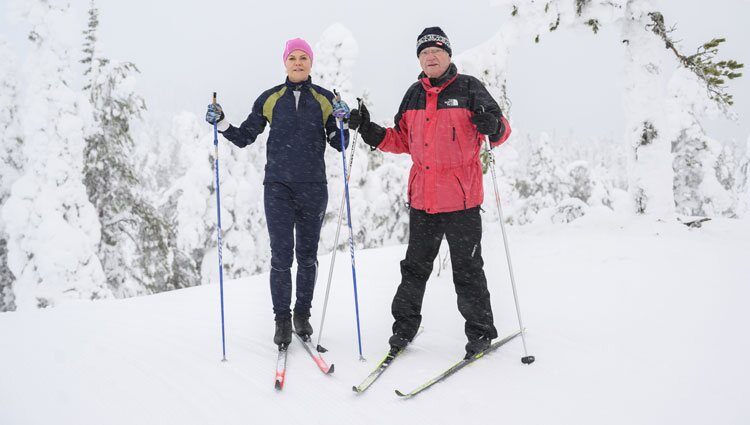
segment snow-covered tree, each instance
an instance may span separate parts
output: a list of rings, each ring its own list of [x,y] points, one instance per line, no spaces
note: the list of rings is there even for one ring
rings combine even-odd
[[[569,164],[567,168],[567,175],[569,182],[569,191],[568,195],[573,198],[577,198],[583,202],[587,203],[592,194],[593,190],[594,182],[593,183],[589,164],[585,161],[581,160]]]
[[[90,90],[97,79],[100,72],[107,64],[109,61],[101,55],[97,35],[99,21],[98,17],[99,13],[94,1],[92,0],[88,12],[89,17],[87,29],[83,33],[85,37],[83,52],[85,56],[79,61],[85,65],[84,75],[87,79],[84,90]]]
[[[13,53],[4,41],[0,39],[0,209],[10,194],[11,187],[21,172],[23,161],[20,155],[22,151],[22,142],[18,120],[17,107],[17,76],[15,72],[16,61]],[[14,310],[15,306],[13,288],[15,277],[8,267],[7,258],[7,237],[4,220],[0,219],[0,312]]]
[[[144,102],[133,90],[133,74],[138,71],[133,64],[124,63],[92,72],[98,76],[91,83],[91,100],[94,112],[92,127],[86,138],[84,178],[89,198],[96,208],[101,225],[102,236],[98,251],[110,289],[119,297],[175,289],[168,284],[171,267],[169,261],[171,257],[167,242],[169,229],[158,213],[139,192],[140,180],[134,169],[132,154],[133,141],[129,132],[130,122],[138,118],[145,108]]]
[[[532,150],[525,167],[524,173],[515,180],[515,188],[521,198],[515,212],[511,214],[512,222],[519,224],[523,224],[533,221],[535,216],[540,210],[552,207],[567,197],[568,190],[565,173],[556,160],[551,145],[551,137],[546,133],[542,133],[537,141],[529,140]]]
[[[22,151],[22,142],[18,112],[17,76],[15,72],[16,62],[15,56],[4,41],[0,39],[0,206],[9,195],[11,186],[20,173],[23,164]]]
[[[380,151],[371,151],[368,146],[362,143],[363,150],[362,155],[367,155],[367,168],[364,172],[353,177],[362,195],[351,200],[359,214],[352,219],[357,219],[356,235],[355,240],[364,248],[378,247],[383,245],[404,243],[408,241],[408,217],[407,196],[408,172],[411,160],[408,156],[387,154]],[[339,243],[346,243],[346,238],[340,238]]]
[[[746,215],[750,215],[750,136],[748,136],[745,147],[745,152],[743,157],[739,162],[737,191],[740,199],[741,211]]]
[[[104,298],[113,296],[106,284],[101,264],[96,254],[100,236],[100,228],[95,209],[88,199],[82,179],[84,137],[80,106],[87,101],[71,89],[71,55],[75,42],[69,31],[74,25],[69,2],[62,0],[37,0],[20,3],[18,8],[30,26],[28,59],[22,70],[26,79],[25,96],[19,104],[18,116],[22,123],[23,153],[25,160],[22,174],[14,183],[2,210],[8,236],[8,266],[17,279],[14,286],[15,303],[18,310],[51,306],[63,300]]]
[[[314,47],[315,55],[315,60],[311,74],[313,82],[330,90],[335,90],[339,92],[344,100],[351,104],[354,100],[351,78],[353,69],[358,53],[358,45],[351,32],[343,24],[337,23],[327,27]]]
[[[127,62],[112,64],[100,55],[96,39],[98,14],[92,1],[84,49],[84,63],[89,64],[86,73],[90,78],[88,86],[93,113],[93,120],[86,138],[84,178],[89,198],[96,208],[102,228],[102,236],[98,251],[110,289],[119,297],[164,291],[198,284],[197,279],[186,279],[181,267],[176,267],[173,263],[182,257],[174,244],[174,230],[142,191],[141,177],[136,173],[131,123],[139,119],[145,108],[145,102],[135,91],[135,75],[138,71],[135,65]]]
[[[665,55],[662,41],[652,33],[645,30],[650,24],[649,13],[653,10],[646,0],[627,0],[625,8],[621,33],[626,50],[625,78],[626,140],[632,148],[629,166],[629,190],[637,213],[664,217],[670,215],[675,207],[672,189],[673,177],[671,166],[671,147],[669,141],[663,136],[663,112]]]
[[[155,177],[167,178],[168,174],[156,172],[147,173],[139,166],[146,155],[134,147],[134,126],[140,126],[145,106],[143,99],[135,93],[135,76],[138,72],[135,65],[127,62],[113,63],[103,57],[97,36],[98,24],[98,12],[92,0],[89,12],[88,28],[84,32],[85,38],[82,63],[86,65],[85,73],[92,109],[92,119],[87,132],[84,171],[88,194],[97,209],[102,226],[102,237],[98,253],[103,264],[109,288],[119,297],[158,292],[199,284],[194,262],[178,248],[177,229],[172,226],[166,210],[156,207],[163,201],[155,189],[159,186],[151,183]],[[146,136],[141,144],[154,148],[155,140]],[[162,166],[159,171],[166,171],[158,160],[149,165]]]
[[[742,76],[737,70],[744,66],[733,60],[715,61],[719,46],[725,39],[715,39],[702,45],[694,55],[684,55],[669,35],[675,30],[666,26],[664,17],[648,0],[551,0],[544,2],[521,2],[505,1],[515,19],[510,21],[516,32],[538,31],[534,40],[539,42],[541,34],[558,30],[562,27],[586,25],[596,33],[602,26],[614,24],[619,26],[626,52],[625,87],[626,122],[626,142],[631,148],[628,171],[630,192],[634,211],[640,214],[667,215],[673,211],[673,201],[670,141],[664,134],[663,76],[667,53],[672,54],[680,65],[694,74],[705,84],[706,96],[724,107],[732,104],[732,97],[726,92],[725,81]]]
[[[692,134],[685,128],[673,143],[675,154],[673,166],[675,172],[674,179],[674,193],[676,208],[678,213],[690,215],[705,215],[703,208],[703,198],[699,192],[699,188],[703,180],[705,172],[703,165],[706,156],[710,154],[708,140],[701,134]]]
[[[687,56],[680,53],[670,34],[675,30],[667,28],[662,14],[655,10],[649,11],[645,9],[641,13],[649,18],[645,28],[671,51],[682,66],[675,74],[675,79],[687,81],[684,85],[691,86],[691,80],[697,80],[697,84],[693,83],[694,88],[688,88],[670,99],[674,104],[674,100],[683,100],[674,109],[686,111],[689,116],[672,124],[672,132],[676,126],[679,130],[679,135],[671,145],[672,149],[677,148],[677,154],[675,171],[679,174],[692,173],[693,177],[681,175],[673,177],[673,191],[688,195],[688,199],[699,204],[701,208],[692,207],[692,213],[724,214],[733,215],[734,203],[731,196],[732,184],[720,184],[721,162],[728,158],[721,157],[721,149],[718,143],[707,138],[698,120],[712,107],[720,109],[729,115],[728,107],[733,103],[732,96],[727,93],[724,86],[724,78],[733,79],[743,75],[735,71],[744,66],[732,60],[715,62],[714,58],[718,52],[718,47],[725,39],[715,39],[702,45],[694,55]],[[665,141],[670,141],[669,132],[665,131],[662,136]],[[733,168],[730,164],[726,169],[727,173],[734,172]],[[669,123],[662,122],[664,129],[669,129]],[[690,186],[691,183],[700,185],[699,189]],[[660,48],[659,44],[655,44],[653,50]],[[702,172],[700,168],[705,168],[706,172]],[[712,106],[707,100],[713,101]],[[644,7],[650,7],[644,2]]]
[[[7,266],[7,241],[5,235],[1,235],[0,240],[0,312],[15,310],[15,296],[13,290],[13,286],[15,279],[15,277]]]
[[[215,161],[212,130],[193,114],[185,112],[174,117],[170,133],[160,143],[164,145],[159,151],[164,155],[172,155],[172,165],[168,171],[169,185],[162,196],[165,200],[162,208],[176,232],[176,245],[191,263],[190,267],[203,284],[218,280],[217,223],[215,173]],[[265,135],[260,135],[253,145],[241,150],[219,137],[222,235],[222,257],[225,277],[235,278],[257,273],[266,270],[269,265],[270,252],[262,199],[263,164],[265,160]],[[169,162],[167,157],[162,157],[165,163]]]
[[[589,206],[581,200],[573,197],[569,197],[564,199],[551,210],[550,222],[561,224],[569,223],[583,216],[588,212]]]
[[[517,33],[512,33],[512,27],[502,27],[500,31],[489,40],[474,48],[455,56],[454,61],[458,68],[459,72],[474,76],[482,82],[492,96],[499,104],[506,117],[510,115],[511,104],[507,94],[507,79],[508,59],[510,52],[510,44],[517,41]]]
[[[210,216],[211,206],[214,201],[212,166],[213,162],[210,152],[211,141],[207,137],[207,126],[201,126],[194,114],[180,112],[173,120],[169,134],[156,140],[154,146],[154,152],[159,154],[156,162],[163,165],[170,163],[170,167],[162,167],[159,171],[168,186],[161,191],[164,201],[161,207],[172,228],[176,229],[176,243],[180,251],[184,252],[190,257],[190,264],[186,269],[196,276],[200,276],[201,271],[200,266],[207,251],[215,238],[215,217]],[[222,215],[227,215],[224,209]]]
[[[736,204],[736,198],[733,194],[734,189],[735,163],[730,151],[722,147],[720,143],[707,136],[701,124],[704,117],[714,117],[720,112],[716,103],[705,95],[705,90],[696,76],[686,69],[678,69],[670,79],[667,103],[667,125],[665,134],[670,139],[673,157],[675,209],[679,213],[689,215],[711,215],[718,214],[733,215]]]
[[[742,215],[743,207],[742,193],[744,189],[745,181],[743,166],[745,155],[741,153],[739,146],[734,141],[732,142],[723,144],[713,169],[715,177],[720,186],[720,195],[724,195],[713,204],[717,207],[715,210],[725,216],[735,218]]]
[[[223,258],[225,267],[225,276],[235,278],[259,273],[270,269],[270,241],[267,233],[263,195],[264,164],[266,157],[266,148],[267,136],[258,136],[255,144],[240,150],[233,145],[225,142],[224,149],[220,155],[222,223]],[[209,198],[210,204],[209,210],[211,229],[211,250],[207,252],[208,257],[203,261],[202,275],[203,281],[216,280],[218,255],[215,249],[217,236],[216,231],[216,202],[215,185],[211,185]],[[212,146],[212,138],[203,137],[202,142]],[[215,180],[215,169],[212,175]],[[210,266],[206,272],[206,265]]]

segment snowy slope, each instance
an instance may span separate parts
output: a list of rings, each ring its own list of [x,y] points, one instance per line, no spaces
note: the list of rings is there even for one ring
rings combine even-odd
[[[750,315],[746,305],[750,295],[750,221],[714,220],[693,231],[680,224],[598,219],[593,213],[569,225],[511,227],[509,233],[529,349],[538,361],[530,366],[521,365],[522,347],[520,338],[414,399],[400,401],[392,390],[410,390],[462,356],[464,337],[448,269],[433,273],[425,300],[424,333],[367,393],[355,396],[350,387],[360,382],[386,351],[390,327],[389,303],[399,278],[398,264],[406,247],[400,246],[356,252],[364,354],[368,361],[362,364],[358,358],[349,257],[339,254],[322,344],[330,349],[325,358],[336,365],[336,373],[324,377],[295,340],[290,350],[286,386],[280,393],[273,389],[275,349],[271,342],[273,327],[267,274],[225,283],[228,363],[221,363],[218,286],[212,285],[138,298],[69,304],[56,309],[0,314],[0,424],[299,424],[452,424],[477,422],[519,424],[750,424],[748,394],[750,345],[746,328]],[[487,226],[483,248],[498,328],[502,336],[517,327],[499,229]],[[323,256],[312,321],[318,328],[330,256]]]

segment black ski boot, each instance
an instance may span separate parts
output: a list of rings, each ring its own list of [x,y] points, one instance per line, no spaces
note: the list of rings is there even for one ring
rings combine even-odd
[[[406,347],[410,341],[409,339],[402,336],[403,335],[395,334],[389,338],[389,343],[391,348],[390,352],[395,354]]]
[[[287,347],[291,343],[292,335],[292,329],[291,318],[286,318],[284,319],[277,319],[275,323],[275,328],[274,343],[280,347]]]
[[[311,336],[313,333],[313,329],[309,321],[310,317],[310,314],[304,314],[295,312],[293,318],[293,322],[295,331],[298,335],[304,339]]]
[[[466,351],[465,359],[471,358],[489,348],[491,344],[491,339],[484,336],[482,336],[477,339],[471,340],[467,343],[465,347]]]

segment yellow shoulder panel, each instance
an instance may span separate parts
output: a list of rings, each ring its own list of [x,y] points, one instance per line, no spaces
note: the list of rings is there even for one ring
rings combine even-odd
[[[287,87],[282,87],[280,90],[270,95],[264,103],[263,108],[263,115],[267,120],[270,126],[272,124],[272,120],[273,110],[278,100],[286,91]]]
[[[324,128],[328,119],[333,111],[333,107],[330,101],[323,95],[317,92],[312,88],[310,88],[311,93],[316,100],[320,103],[322,112],[323,120],[323,124]]]

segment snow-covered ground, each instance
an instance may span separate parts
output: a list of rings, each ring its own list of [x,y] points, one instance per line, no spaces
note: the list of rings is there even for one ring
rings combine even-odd
[[[359,362],[349,258],[339,253],[322,344],[331,350],[324,356],[337,367],[334,375],[323,376],[295,340],[290,349],[285,389],[278,393],[273,387],[276,347],[271,343],[273,327],[267,274],[225,283],[228,362],[221,362],[219,287],[211,285],[132,299],[71,303],[52,309],[0,314],[0,425],[53,424],[381,424],[414,423],[427,424],[492,423],[529,424],[749,424],[750,341],[746,327],[750,321],[750,221],[716,219],[695,230],[680,224],[629,219],[620,221],[591,214],[568,225],[534,225],[508,228],[529,350],[538,359],[531,367],[520,363],[523,347],[520,338],[411,400],[400,400],[392,390],[410,390],[460,358],[464,350],[463,324],[458,313],[449,268],[434,272],[425,297],[424,332],[403,356],[364,395],[351,392],[384,355],[390,333],[390,301],[399,280],[399,263],[406,247],[400,246],[356,252],[364,354],[368,362]],[[498,329],[503,336],[518,326],[498,227],[486,226],[484,254]],[[312,321],[318,328],[330,256],[323,256]]]

